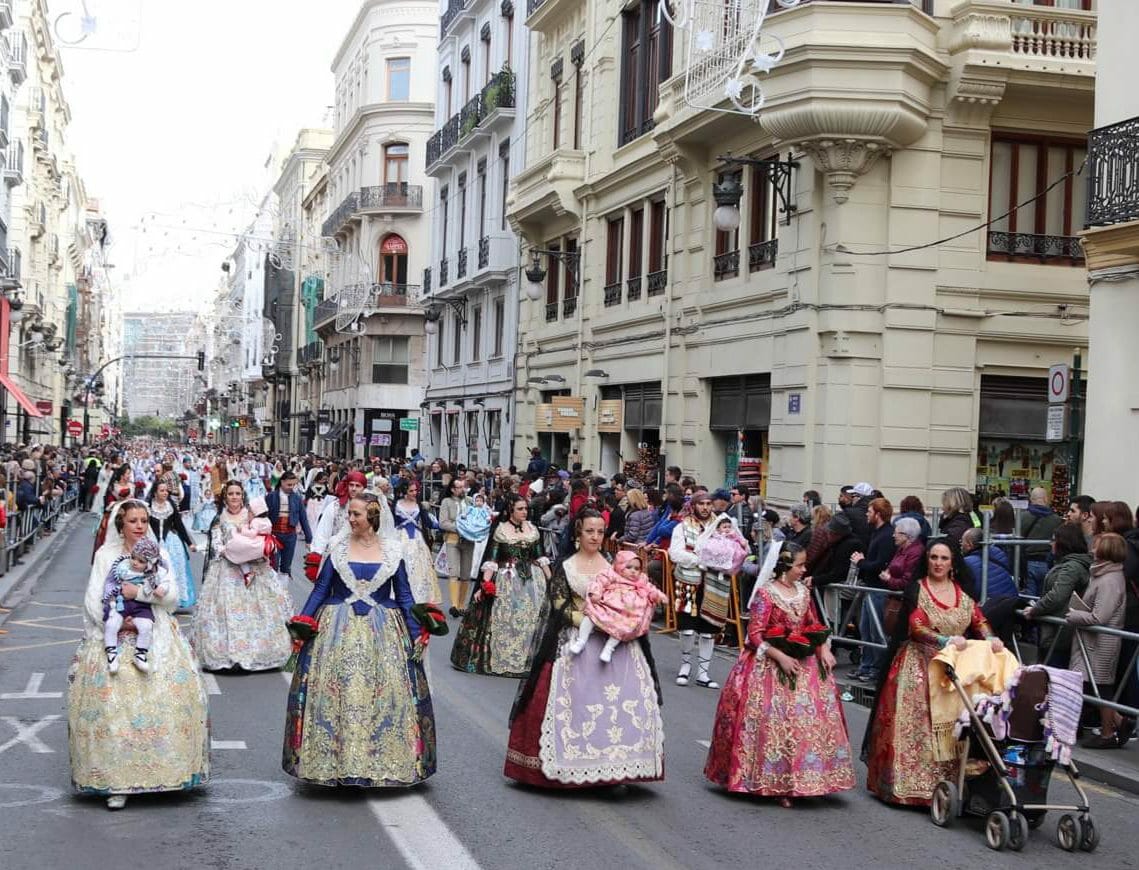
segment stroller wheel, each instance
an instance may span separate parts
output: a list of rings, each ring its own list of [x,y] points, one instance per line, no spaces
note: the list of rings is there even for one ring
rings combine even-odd
[[[1009,818],[1003,812],[998,810],[990,813],[986,819],[985,834],[987,845],[995,851],[1001,851],[1009,845],[1010,835],[1010,825]]]
[[[1080,843],[1080,849],[1087,852],[1091,852],[1095,850],[1099,844],[1100,836],[1098,829],[1095,825],[1090,814],[1085,814],[1080,820],[1082,824],[1082,837]]]
[[[1011,850],[1020,852],[1028,842],[1029,823],[1025,817],[1021,812],[1014,810],[1010,810],[1008,814],[1009,820],[1010,830],[1008,846]]]
[[[1083,839],[1083,826],[1081,822],[1075,815],[1065,813],[1061,816],[1057,823],[1056,836],[1057,844],[1063,849],[1070,852],[1074,851],[1081,843]]]
[[[954,821],[959,814],[959,798],[957,786],[948,780],[940,780],[937,785],[932,795],[930,809],[931,819],[934,824],[940,827],[946,827]]]

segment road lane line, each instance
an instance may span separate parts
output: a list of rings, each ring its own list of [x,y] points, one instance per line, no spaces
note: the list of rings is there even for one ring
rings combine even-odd
[[[202,672],[202,680],[206,687],[208,695],[221,695],[222,693],[220,687],[214,674],[206,672]]]
[[[77,605],[51,603],[35,601],[31,601],[27,604],[43,607],[66,609],[80,611],[84,608]]]
[[[244,741],[228,740],[221,740],[211,739],[211,750],[244,750],[248,748]]]
[[[29,677],[26,688],[21,692],[0,693],[0,700],[58,699],[63,697],[63,692],[40,692],[40,687],[46,674],[34,671]]]
[[[26,619],[22,622],[36,624],[53,622],[61,620],[74,619],[81,619],[83,615],[79,613],[69,613],[61,615],[38,617]]]
[[[16,625],[61,631],[84,634],[86,633],[86,628],[71,628],[63,626],[41,623],[30,622],[22,620],[8,620],[5,625]]]
[[[44,717],[26,727],[18,718],[8,716],[0,717],[0,720],[17,730],[15,736],[0,746],[0,754],[19,744],[25,744],[33,753],[48,754],[55,752],[38,738],[38,732],[52,722],[61,719],[59,715],[53,714]]]
[[[425,798],[418,794],[404,793],[390,797],[372,798],[367,801],[370,810],[412,870],[438,870],[441,866],[453,870],[481,870],[480,865],[451,831]]]
[[[28,650],[59,645],[65,645],[74,646],[76,643],[76,639],[72,638],[67,640],[30,644],[18,646],[8,646],[0,645],[0,653]]]

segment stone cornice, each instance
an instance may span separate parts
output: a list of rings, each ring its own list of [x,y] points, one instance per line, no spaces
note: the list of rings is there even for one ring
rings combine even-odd
[[[1139,265],[1139,219],[1125,223],[1086,229],[1079,234],[1085,251],[1087,268],[1090,273],[1098,270]]]

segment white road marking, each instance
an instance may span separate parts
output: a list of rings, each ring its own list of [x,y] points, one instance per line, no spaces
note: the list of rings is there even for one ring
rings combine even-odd
[[[0,754],[19,744],[24,744],[33,752],[43,754],[50,754],[55,752],[40,740],[36,734],[53,721],[60,719],[60,715],[52,714],[40,719],[29,726],[24,726],[20,720],[14,717],[0,717],[0,721],[4,722],[16,730],[16,735],[7,742],[0,745]]]
[[[0,794],[5,790],[24,790],[38,793],[38,796],[26,799],[0,800],[0,808],[17,808],[52,802],[63,798],[63,792],[57,789],[46,786],[14,783],[0,783]]]
[[[211,805],[221,805],[268,802],[282,799],[293,795],[291,787],[284,782],[264,781],[251,779],[231,778],[211,779],[207,793],[208,799],[204,809],[220,811],[221,807]],[[249,786],[261,789],[261,793],[245,797],[239,796],[233,797],[223,796],[227,786],[234,785]]]
[[[40,692],[39,690],[45,676],[45,673],[33,672],[30,676],[25,690],[21,692],[0,693],[0,700],[58,699],[63,697],[63,692]]]
[[[425,798],[417,794],[407,793],[398,796],[368,799],[368,805],[373,814],[412,870],[436,870],[440,867],[446,867],[450,870],[481,870],[480,865],[451,831]]]
[[[244,750],[248,748],[244,741],[228,740],[221,740],[211,739],[211,750]]]
[[[222,693],[220,687],[214,674],[203,671],[202,676],[203,682],[206,687],[208,695],[221,695]]]
[[[22,620],[11,620],[5,624],[42,628],[53,629],[75,633],[86,634],[86,628],[74,628],[41,622],[30,622]]]

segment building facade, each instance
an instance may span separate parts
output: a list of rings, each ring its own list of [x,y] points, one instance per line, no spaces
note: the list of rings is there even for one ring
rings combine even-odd
[[[427,172],[436,179],[430,265],[423,271],[424,303],[427,307],[429,384],[422,418],[425,453],[472,466],[510,465],[513,427],[514,362],[519,298],[519,243],[506,217],[507,182],[522,164],[526,105],[525,71],[528,65],[529,35],[511,0],[473,0],[449,3],[441,16],[436,73],[436,130],[427,144]]]
[[[334,137],[327,155],[328,175],[324,195],[329,209],[320,229],[326,245],[323,299],[314,308],[313,327],[323,344],[322,361],[307,372],[322,403],[316,413],[318,450],[342,456],[400,456],[418,444],[418,433],[400,421],[418,419],[427,382],[423,308],[419,304],[421,289],[415,278],[428,266],[430,221],[424,204],[433,201],[432,181],[424,173],[426,144],[434,129],[433,78],[437,7],[434,3],[369,0],[362,5],[332,64],[336,87]]]
[[[1066,498],[1075,444],[1046,442],[1047,370],[1087,344],[1087,290],[1078,233],[1083,224],[1084,179],[1079,174],[1092,117],[1096,12],[1059,4],[943,0],[870,4],[815,0],[769,13],[765,29],[784,40],[787,55],[762,81],[767,100],[757,123],[701,102],[723,91],[724,22],[675,31],[650,2],[626,5],[614,23],[589,0],[531,0],[526,23],[533,33],[525,168],[512,182],[509,216],[527,245],[546,251],[531,276],[542,279],[521,307],[515,450],[537,443],[557,461],[579,460],[603,473],[677,465],[708,483],[750,482],[774,502],[795,503],[807,488],[831,493],[854,480],[933,498],[949,485],[1020,495],[1039,482]]]
[[[1090,380],[1088,384],[1083,489],[1100,499],[1133,502],[1139,489],[1139,465],[1126,459],[1139,441],[1139,392],[1130,373],[1132,342],[1139,331],[1139,192],[1127,179],[1139,178],[1139,95],[1126,76],[1101,76],[1096,82],[1095,128],[1089,136],[1089,227],[1085,234],[1090,300]],[[1104,69],[1128,69],[1139,32],[1139,5],[1106,3],[1100,15],[1097,60]]]

